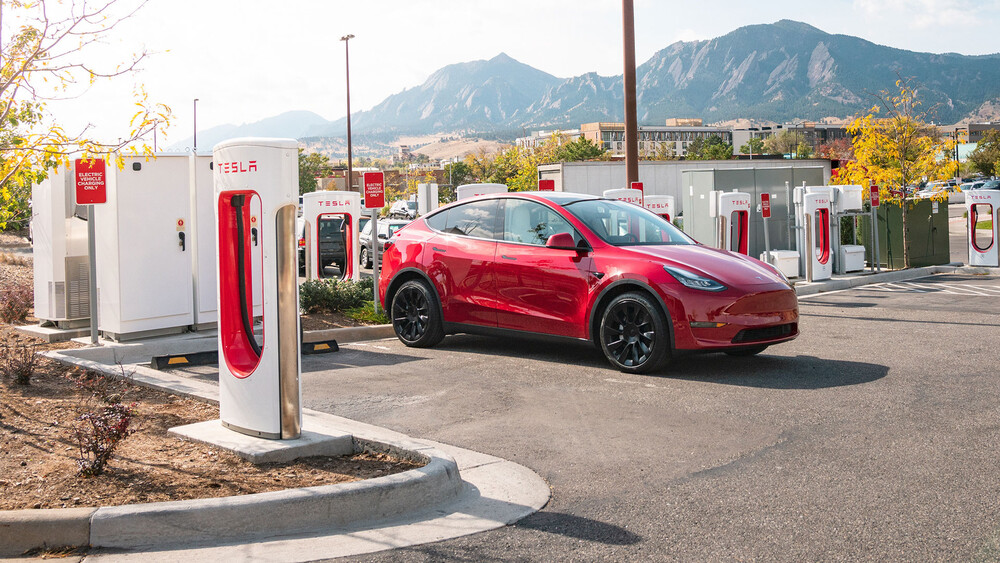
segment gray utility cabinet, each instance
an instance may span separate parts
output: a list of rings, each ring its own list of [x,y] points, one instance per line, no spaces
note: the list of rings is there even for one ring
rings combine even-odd
[[[789,202],[791,188],[802,185],[819,186],[824,185],[824,171],[823,167],[797,168],[757,168],[692,170],[682,171],[683,227],[685,232],[703,244],[716,246],[716,218],[710,216],[711,191],[736,192],[750,193],[752,200],[749,228],[749,255],[757,257],[764,252],[763,220],[758,208],[761,193],[770,193],[771,215],[768,226],[771,250],[794,250],[794,234],[790,240],[790,227],[794,225],[794,210]]]

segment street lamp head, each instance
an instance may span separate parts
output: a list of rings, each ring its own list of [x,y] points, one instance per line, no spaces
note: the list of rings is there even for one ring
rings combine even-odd
[[[339,39],[342,41],[347,41],[354,38],[355,37],[353,34],[350,34],[343,36]]]

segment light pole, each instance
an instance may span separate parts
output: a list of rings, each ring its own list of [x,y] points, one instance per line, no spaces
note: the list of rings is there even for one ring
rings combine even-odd
[[[193,101],[193,127],[194,131],[193,136],[193,152],[197,153],[197,102],[200,100],[196,98]]]
[[[347,191],[352,191],[353,170],[352,161],[351,117],[350,102],[349,62],[349,40],[355,37],[352,33],[339,38],[345,43],[345,63],[346,85],[347,124],[346,128],[347,138],[347,183],[346,187]]]

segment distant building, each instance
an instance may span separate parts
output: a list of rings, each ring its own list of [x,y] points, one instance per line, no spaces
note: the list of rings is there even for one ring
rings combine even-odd
[[[996,122],[992,122],[970,123],[968,126],[968,143],[977,143],[982,140],[986,132],[990,130],[1000,130],[1000,121]]]
[[[519,148],[533,149],[543,145],[550,140],[554,138],[564,138],[568,141],[573,141],[581,137],[581,133],[579,129],[563,130],[541,131],[531,132],[528,136],[515,139],[515,145]]]
[[[665,144],[677,157],[685,156],[689,145],[697,139],[706,140],[711,137],[721,137],[725,143],[732,143],[732,131],[727,128],[703,126],[700,119],[670,119],[665,126],[638,126],[640,153],[654,153],[663,149]],[[594,122],[580,125],[581,135],[611,152],[613,156],[623,155],[625,151],[625,123]],[[687,123],[697,123],[697,125],[669,125],[682,122]]]
[[[767,139],[766,138],[784,131],[791,131],[801,136],[801,140],[811,147],[814,151],[823,145],[839,139],[850,139],[851,137],[846,128],[842,125],[826,124],[808,121],[803,122],[754,126],[746,128],[732,129],[732,141],[735,154],[741,154],[739,150],[753,138]]]

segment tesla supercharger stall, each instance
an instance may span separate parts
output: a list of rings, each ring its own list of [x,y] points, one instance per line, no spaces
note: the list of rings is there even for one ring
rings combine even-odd
[[[438,184],[434,183],[422,183],[417,185],[417,215],[422,216],[438,208],[439,206],[439,193]]]
[[[669,222],[672,222],[675,215],[675,200],[673,196],[665,195],[645,195],[643,199],[643,206],[648,210],[662,217]]]
[[[802,253],[805,261],[804,268],[807,281],[814,281],[831,279],[833,270],[831,228],[831,201],[828,193],[800,193],[802,202],[800,207],[801,211],[799,219],[800,235]]]
[[[308,279],[319,279],[327,277],[324,273],[325,264],[323,258],[323,238],[320,234],[335,232],[340,247],[344,249],[343,264],[338,264],[341,269],[339,279],[359,281],[360,277],[357,266],[359,261],[359,232],[357,227],[361,212],[360,194],[356,192],[334,191],[318,191],[302,195],[305,247],[305,268]]]
[[[746,255],[749,253],[749,217],[751,206],[751,194],[740,192],[716,192],[714,200],[715,208],[710,210],[710,214],[716,218],[717,226],[717,232],[716,241],[719,248]]]
[[[638,206],[642,206],[643,200],[643,192],[640,190],[628,188],[622,188],[620,189],[611,189],[603,191],[603,197],[631,203]]]
[[[1000,255],[998,251],[997,238],[999,230],[998,223],[1000,216],[1000,191],[994,190],[967,190],[965,203],[967,210],[968,220],[969,266],[1000,267]],[[977,224],[990,220],[991,224],[990,229],[977,229]]]
[[[456,200],[459,201],[473,197],[484,195],[504,193],[508,193],[508,187],[503,184],[479,183],[473,184],[460,185],[456,189]]]
[[[226,428],[252,436],[274,439],[296,439],[301,433],[300,343],[297,273],[297,252],[295,226],[298,192],[298,144],[293,139],[236,139],[216,145],[213,152],[217,231],[219,328],[218,333],[219,358],[220,419]],[[254,331],[255,295],[260,295],[262,337],[259,342]]]

